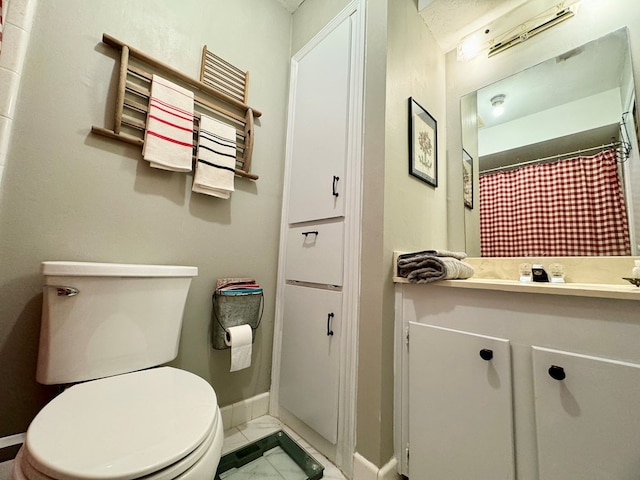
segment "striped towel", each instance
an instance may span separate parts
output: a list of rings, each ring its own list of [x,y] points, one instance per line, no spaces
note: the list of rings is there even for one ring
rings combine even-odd
[[[161,77],[153,74],[143,149],[143,158],[151,163],[152,167],[173,171],[186,172],[192,170],[193,128],[194,98],[192,92],[172,83]]]
[[[221,122],[205,115],[201,115],[198,144],[196,168],[192,190],[196,192],[227,199],[234,190],[235,166],[236,162],[236,131],[235,127]]]

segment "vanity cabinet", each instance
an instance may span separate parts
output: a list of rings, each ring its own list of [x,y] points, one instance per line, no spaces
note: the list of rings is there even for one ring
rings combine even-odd
[[[412,480],[478,478],[561,480],[637,479],[640,469],[640,319],[637,301],[451,288],[446,286],[397,284],[396,289],[396,379],[395,396],[396,414],[395,448],[400,472]],[[491,360],[483,360],[479,353],[491,349]]]
[[[640,364],[595,357],[534,346],[532,350],[533,358],[533,377],[535,389],[535,408],[540,480],[555,480],[599,478],[624,479],[638,478],[640,471]]]

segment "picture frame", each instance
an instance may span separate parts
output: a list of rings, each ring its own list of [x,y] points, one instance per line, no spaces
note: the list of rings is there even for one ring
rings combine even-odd
[[[438,186],[437,137],[437,121],[420,104],[411,97],[409,99],[409,174],[434,187]]]
[[[470,209],[473,209],[473,195],[474,191],[473,184],[473,158],[464,148],[462,151],[462,160],[463,182],[463,190],[464,206]]]

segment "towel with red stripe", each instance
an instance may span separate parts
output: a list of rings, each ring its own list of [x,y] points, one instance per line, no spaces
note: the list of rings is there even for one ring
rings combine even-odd
[[[154,74],[152,80],[143,151],[143,158],[151,163],[151,167],[180,172],[187,172],[192,170],[194,98],[193,92]]]

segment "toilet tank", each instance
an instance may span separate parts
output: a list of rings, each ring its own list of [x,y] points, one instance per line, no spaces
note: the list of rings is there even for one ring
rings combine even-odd
[[[36,380],[44,384],[61,384],[78,382],[130,372],[166,363],[177,357],[183,314],[191,279],[197,275],[197,268],[188,266],[144,265],[80,262],[42,262],[42,273],[44,277],[42,318]]]

